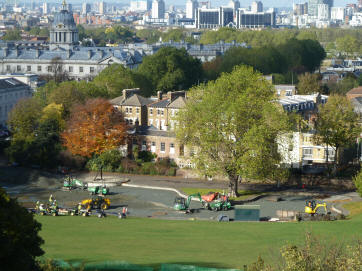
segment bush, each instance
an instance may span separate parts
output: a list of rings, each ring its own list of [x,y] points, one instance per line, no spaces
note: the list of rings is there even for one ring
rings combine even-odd
[[[362,169],[354,178],[353,176],[353,181],[356,187],[357,191],[362,198]]]
[[[99,155],[94,157],[90,160],[88,162],[86,167],[91,170],[96,171],[100,169],[102,166],[104,171],[114,172],[118,170],[121,164],[123,158],[119,150],[111,150],[103,152]]]
[[[140,151],[138,154],[138,159],[142,160],[144,162],[150,162],[154,160],[156,156],[156,155],[151,152],[147,151]]]

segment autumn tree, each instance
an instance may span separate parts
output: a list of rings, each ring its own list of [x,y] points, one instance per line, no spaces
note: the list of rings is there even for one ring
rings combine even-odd
[[[263,180],[267,179],[276,181],[282,174],[279,165],[281,157],[278,151],[277,137],[282,133],[289,130],[287,116],[279,105],[275,102],[275,95],[272,85],[263,78],[261,74],[246,66],[238,66],[229,74],[225,73],[215,81],[192,89],[188,95],[188,102],[184,110],[180,111],[177,118],[178,124],[176,131],[177,137],[182,143],[191,148],[196,147],[197,153],[192,157],[197,169],[207,176],[224,175],[229,178],[231,191],[236,194],[238,181],[241,177]]]
[[[298,92],[298,94],[308,94],[321,93],[322,91],[322,86],[320,76],[319,74],[304,73],[304,74],[298,76],[298,81],[299,81],[297,86]]]
[[[334,162],[334,171],[337,169],[339,162],[341,148],[349,146],[354,143],[361,132],[361,129],[359,123],[359,116],[354,111],[354,109],[350,101],[345,96],[333,95],[328,98],[327,103],[319,109],[316,122],[316,136],[315,140],[320,143],[322,143],[332,147],[335,151]]]
[[[118,147],[125,142],[126,134],[126,125],[120,112],[116,109],[106,100],[98,98],[100,99],[90,99],[83,105],[74,106],[69,119],[66,125],[65,131],[61,134],[64,146],[74,155],[79,155],[85,157],[91,157],[94,155],[100,154],[105,151],[113,149]]]

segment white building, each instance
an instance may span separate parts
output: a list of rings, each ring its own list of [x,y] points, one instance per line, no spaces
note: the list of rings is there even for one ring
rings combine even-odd
[[[318,13],[318,19],[321,20],[328,20],[330,17],[330,12],[329,5],[327,4],[319,4],[317,5]]]
[[[82,6],[82,14],[84,14],[84,15],[90,12],[91,12],[91,5],[88,3],[83,3]]]
[[[251,7],[251,11],[252,13],[263,12],[263,5],[261,1],[254,1],[253,3],[252,1]]]
[[[8,118],[8,114],[15,105],[19,100],[24,98],[31,97],[33,92],[31,88],[27,85],[18,80],[11,78],[6,79],[0,79],[0,124],[5,125]]]
[[[351,20],[349,21],[349,25],[353,27],[358,27],[362,26],[362,14],[361,12],[359,13],[354,13],[354,15],[353,15]]]
[[[44,16],[45,15],[50,13],[50,9],[48,3],[44,2],[42,6]]]
[[[345,17],[345,8],[341,7],[332,7],[331,10],[331,20],[340,21],[344,21]]]
[[[147,11],[151,9],[151,1],[147,0],[132,0],[130,3],[130,11],[142,12]]]
[[[106,3],[102,1],[100,2],[99,3],[99,7],[98,5],[99,11],[100,14],[105,14],[106,12]]]
[[[163,19],[165,14],[165,4],[163,0],[154,0],[152,3],[152,18],[155,19]]]
[[[198,7],[198,2],[195,0],[188,0],[186,3],[186,18],[193,19],[195,19],[196,15],[196,11]]]

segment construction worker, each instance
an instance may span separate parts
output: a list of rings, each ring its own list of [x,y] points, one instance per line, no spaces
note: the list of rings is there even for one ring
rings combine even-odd
[[[126,218],[127,212],[127,207],[123,207],[122,212],[122,218]]]
[[[38,200],[36,203],[36,212],[39,212],[40,204],[40,203]]]
[[[54,200],[52,193],[49,198],[49,204],[52,205],[53,204],[53,200]]]

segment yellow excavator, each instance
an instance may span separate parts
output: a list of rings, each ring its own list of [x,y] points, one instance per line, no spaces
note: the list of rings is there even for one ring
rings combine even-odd
[[[81,202],[82,207],[83,206],[89,211],[93,209],[100,209],[105,210],[109,208],[110,204],[110,200],[101,196],[96,196],[98,197],[94,197],[91,199],[86,199]]]
[[[313,216],[317,213],[320,208],[324,209],[326,215],[327,213],[328,215],[327,207],[326,203],[316,203],[316,201],[314,200],[308,200],[310,201],[306,201],[305,209],[305,213],[310,215]]]

